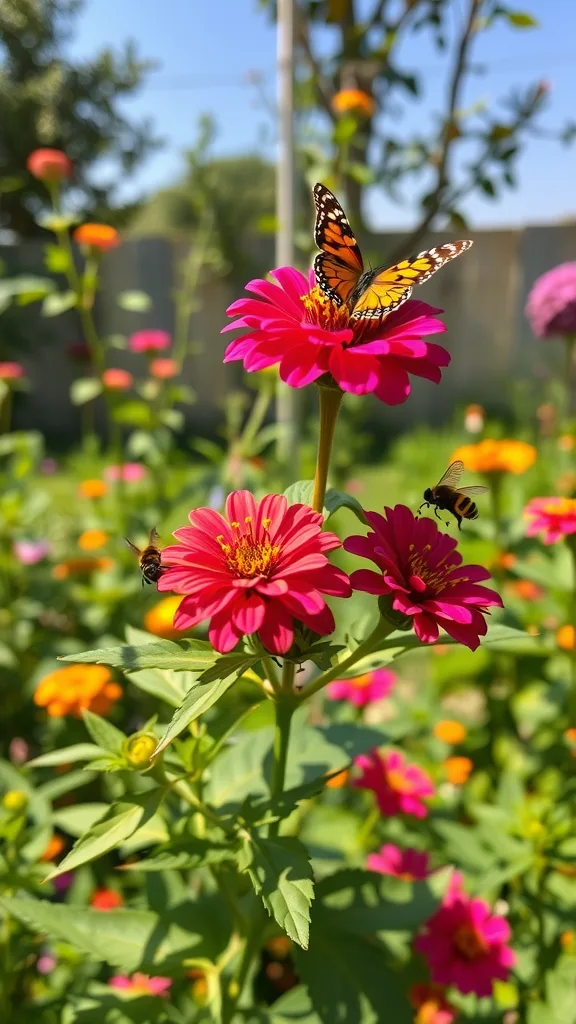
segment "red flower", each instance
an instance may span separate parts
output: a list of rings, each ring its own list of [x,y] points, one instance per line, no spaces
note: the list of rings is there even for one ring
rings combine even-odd
[[[38,179],[44,181],[57,182],[72,176],[73,170],[72,161],[61,150],[49,148],[41,148],[33,151],[29,156],[26,165],[29,172]]]
[[[528,502],[523,514],[525,519],[530,520],[526,530],[527,536],[534,536],[540,533],[545,544],[552,544],[576,532],[576,498],[556,497],[535,498]]]
[[[372,512],[364,513],[373,531],[366,537],[356,536],[348,538],[344,544],[345,550],[374,561],[380,571],[361,569],[353,572],[350,578],[353,588],[377,595],[391,595],[393,610],[413,618],[414,631],[422,642],[433,643],[438,639],[440,626],[453,638],[473,650],[479,646],[479,638],[487,633],[485,615],[490,605],[502,606],[501,598],[493,590],[477,585],[479,581],[489,579],[491,574],[480,565],[462,565],[462,557],[456,550],[458,541],[447,534],[440,532],[435,522],[427,517],[417,518],[407,506],[398,505],[393,508],[384,507],[385,516]]]
[[[444,348],[422,341],[423,336],[444,331],[446,326],[432,315],[442,311],[423,302],[410,300],[378,322],[351,320],[347,306],[338,306],[319,289],[311,271],[307,277],[291,267],[284,267],[270,272],[277,283],[257,279],[246,285],[258,298],[240,298],[227,309],[228,315],[240,317],[223,331],[248,328],[248,332],[227,346],[224,362],[242,360],[247,371],[257,371],[278,363],[281,378],[292,387],[303,387],[329,372],[343,391],[361,394],[372,392],[389,406],[405,402],[411,390],[409,373],[440,383],[441,369],[449,364],[450,356]]]
[[[120,368],[107,368],[102,374],[102,382],[104,386],[110,390],[128,390],[132,385],[134,380],[133,376],[130,372]]]
[[[17,362],[0,362],[0,380],[5,380],[3,381],[20,379],[26,375],[26,372],[23,366]]]
[[[341,545],[335,534],[322,531],[322,516],[302,504],[289,505],[283,495],[268,495],[257,503],[249,491],[236,491],[229,495],[226,504],[226,517],[208,507],[194,510],[188,515],[192,526],[178,529],[174,535],[180,543],[164,548],[162,562],[167,569],[158,582],[158,590],[186,595],[175,614],[174,627],[187,630],[210,617],[209,637],[215,649],[222,653],[232,650],[242,636],[257,632],[263,645],[272,653],[285,654],[293,642],[295,622],[301,622],[319,635],[331,633],[335,627],[333,616],[322,595],[350,597],[350,582],[343,571],[329,564],[325,553]]]
[[[430,778],[425,771],[415,764],[407,763],[403,754],[397,751],[389,751],[382,755],[374,749],[367,755],[360,755],[355,760],[355,765],[362,770],[362,775],[352,783],[358,788],[370,789],[374,792],[379,807],[383,814],[393,816],[402,813],[424,819],[428,814],[428,808],[423,801],[434,795],[434,788]]]
[[[143,353],[161,351],[168,349],[170,347],[171,337],[169,333],[160,329],[144,329],[131,335],[128,342],[128,346],[131,351],[137,353]]]
[[[123,906],[124,902],[122,896],[118,891],[106,888],[99,889],[94,892],[90,901],[90,906],[101,911],[108,911]]]
[[[119,246],[121,241],[119,233],[114,227],[98,223],[86,223],[77,227],[73,233],[73,239],[77,244],[89,246],[96,251],[104,252],[112,248]]]

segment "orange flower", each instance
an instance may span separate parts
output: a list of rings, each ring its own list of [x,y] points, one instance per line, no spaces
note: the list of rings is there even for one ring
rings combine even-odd
[[[565,731],[564,736],[567,742],[571,745],[576,746],[576,727],[570,727]]]
[[[517,560],[517,555],[510,552],[503,552],[497,556],[493,563],[495,566],[506,569],[511,569]]]
[[[265,948],[275,959],[282,960],[286,958],[290,953],[292,949],[292,942],[287,936],[279,936],[268,940],[265,944]]]
[[[524,579],[522,579],[511,582],[510,587],[514,594],[524,600],[537,600],[541,598],[544,592],[542,588],[532,581]]]
[[[67,716],[80,718],[83,710],[87,709],[104,717],[109,712],[113,705],[122,695],[122,689],[117,683],[113,682],[109,669],[104,665],[78,664],[58,669],[42,679],[35,690],[34,701],[37,706],[46,707],[49,716],[58,718]]]
[[[467,732],[466,728],[459,722],[455,720],[443,720],[435,724],[433,731],[436,738],[449,745],[456,745],[463,742],[466,738]]]
[[[60,150],[51,148],[39,148],[31,153],[27,159],[26,166],[29,172],[38,179],[47,182],[58,182],[66,178],[71,178],[73,171],[73,164],[66,154]]]
[[[466,783],[473,769],[473,763],[469,758],[461,756],[448,757],[444,762],[444,767],[446,775],[448,781],[454,785],[462,785]]]
[[[40,856],[40,861],[49,863],[54,861],[62,852],[66,846],[64,839],[59,835],[55,833],[51,838],[42,854]]]
[[[174,617],[176,611],[183,599],[182,596],[173,596],[162,599],[146,612],[144,619],[144,626],[147,631],[165,639],[171,639],[177,637],[182,636],[182,630],[176,630],[173,625]]]
[[[415,985],[410,989],[409,996],[410,1003],[416,1011],[414,1024],[452,1024],[456,1019],[457,1011],[446,999],[444,986],[428,983],[420,983]]]
[[[105,388],[112,390],[127,390],[133,385],[134,379],[133,375],[127,370],[120,368],[107,368],[102,374],[102,382]]]
[[[332,99],[332,109],[337,114],[341,114],[352,113],[367,118],[372,117],[376,110],[376,103],[372,96],[360,89],[351,88],[341,90],[334,95]]]
[[[522,441],[486,439],[476,444],[465,445],[458,448],[452,453],[451,461],[461,460],[467,469],[473,472],[490,474],[508,472],[518,475],[523,473],[533,465],[536,460],[537,452],[533,446]]]
[[[114,564],[110,558],[102,557],[94,557],[96,558],[73,559],[69,559],[54,566],[52,570],[52,577],[57,580],[62,580],[67,579],[73,576],[86,576],[95,571],[108,569]]]
[[[559,436],[557,440],[557,446],[559,450],[565,452],[572,451],[576,443],[574,436],[571,434],[564,434]]]
[[[570,625],[564,625],[556,632],[556,642],[561,649],[569,651],[574,650],[576,638],[576,631],[574,626]]]
[[[107,485],[104,481],[97,479],[88,479],[81,482],[78,489],[81,496],[88,498],[101,498],[105,496],[108,489]]]
[[[78,539],[78,545],[82,551],[93,551],[103,547],[108,542],[108,535],[105,531],[98,529],[90,529],[83,532]]]
[[[153,360],[150,365],[150,371],[152,375],[158,379],[170,379],[176,376],[180,373],[180,367],[177,361],[171,358],[158,358]]]
[[[107,911],[123,906],[124,902],[122,895],[118,891],[107,888],[103,888],[95,891],[90,900],[90,906],[98,910]]]
[[[331,778],[326,782],[326,787],[336,789],[341,788],[346,785],[349,776],[349,772],[346,768],[344,770]]]
[[[575,935],[574,931],[566,931],[560,934],[560,944],[562,948],[565,952],[571,952],[576,950]]]
[[[116,229],[107,225],[96,223],[87,223],[77,227],[73,233],[73,238],[76,243],[82,245],[86,245],[97,251],[104,252],[112,248],[117,247],[120,243],[120,235]]]

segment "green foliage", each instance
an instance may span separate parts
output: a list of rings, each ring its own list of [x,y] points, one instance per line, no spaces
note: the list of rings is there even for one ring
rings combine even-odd
[[[256,894],[260,896],[265,907],[281,928],[295,942],[306,950],[308,946],[310,907],[314,894],[312,869],[305,847],[295,838],[278,836],[266,838],[247,831],[241,834],[241,847],[239,857],[239,867],[249,875]]]

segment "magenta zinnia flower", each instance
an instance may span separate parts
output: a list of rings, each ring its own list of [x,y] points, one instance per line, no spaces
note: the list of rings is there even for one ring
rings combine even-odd
[[[356,758],[354,763],[362,772],[361,776],[352,782],[355,787],[373,790],[381,813],[391,816],[401,813],[424,819],[429,813],[424,800],[434,795],[434,788],[431,780],[427,773],[417,765],[406,762],[403,754],[397,751],[389,751],[383,754],[374,749],[367,755],[361,755]]]
[[[576,532],[576,499],[556,496],[535,498],[530,501],[524,510],[524,518],[530,520],[526,529],[527,536],[534,536],[540,533],[545,544],[552,544]]]
[[[335,534],[322,531],[323,516],[298,503],[289,507],[283,495],[268,495],[257,503],[250,492],[241,489],[227,496],[225,516],[209,508],[194,509],[189,516],[191,526],[178,529],[174,535],[180,543],[163,549],[162,564],[168,567],[158,582],[158,589],[185,595],[175,615],[174,626],[178,629],[188,629],[210,617],[209,638],[215,649],[222,653],[230,651],[243,635],[257,633],[266,649],[275,654],[285,654],[293,643],[295,622],[300,622],[321,636],[330,633],[335,629],[334,618],[322,595],[350,597],[351,589],[347,574],[328,563],[325,553],[341,545]]]
[[[144,329],[131,335],[128,341],[128,346],[131,351],[137,353],[142,353],[162,351],[168,349],[171,343],[171,337],[169,333],[163,330],[157,329]]]
[[[406,881],[412,882],[428,878],[431,873],[428,853],[410,848],[403,849],[393,844],[384,844],[377,853],[370,854],[367,858],[367,868],[372,871],[393,876]]]
[[[491,605],[502,606],[501,598],[493,590],[477,585],[479,581],[489,579],[491,574],[480,565],[462,565],[462,556],[456,551],[457,541],[448,534],[440,532],[435,521],[427,517],[417,518],[407,506],[398,505],[394,508],[384,507],[385,516],[372,512],[365,512],[366,518],[373,531],[366,537],[352,536],[343,543],[347,551],[372,560],[380,571],[361,569],[351,573],[350,580],[354,589],[378,595],[391,595],[393,610],[413,619],[414,630],[421,641],[431,644],[438,639],[440,626],[453,638],[473,650],[479,646],[479,638],[488,632],[484,615]]]
[[[513,950],[506,944],[510,937],[510,927],[504,918],[493,915],[489,906],[484,900],[469,897],[458,885],[451,885],[441,907],[425,925],[424,934],[415,940],[414,948],[426,958],[434,982],[444,985],[453,985],[464,994],[473,993],[480,997],[492,996],[492,984],[495,979],[505,981],[516,960]]]
[[[529,294],[525,312],[535,335],[540,338],[546,338],[563,335],[576,335],[576,262],[566,262],[555,267],[538,278],[534,284]]]
[[[108,983],[111,987],[137,995],[149,995],[167,997],[172,983],[172,979],[160,976],[150,976],[137,972],[130,976],[120,975],[111,977]]]
[[[385,669],[379,669],[348,679],[336,680],[328,685],[327,692],[330,698],[336,700],[347,700],[355,706],[360,707],[387,697],[393,688],[397,676],[392,671]]]
[[[243,360],[246,371],[257,371],[278,363],[281,378],[290,386],[303,387],[329,372],[342,390],[358,394],[373,393],[389,406],[405,402],[411,390],[409,373],[440,383],[441,369],[449,364],[450,356],[443,347],[422,341],[423,336],[444,331],[446,326],[433,315],[442,311],[423,302],[410,300],[380,321],[352,320],[346,306],[338,306],[317,287],[312,270],[306,276],[289,266],[270,271],[276,283],[259,279],[250,281],[246,287],[258,298],[241,298],[227,309],[228,315],[239,317],[223,331],[247,328],[248,332],[227,346],[224,362]]]

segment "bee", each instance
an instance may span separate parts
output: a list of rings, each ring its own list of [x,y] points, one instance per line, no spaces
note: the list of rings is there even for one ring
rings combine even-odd
[[[125,538],[126,542],[130,548],[139,558],[139,563],[142,575],[142,585],[157,583],[163,572],[163,568],[161,565],[161,551],[157,545],[160,538],[155,527],[150,531],[148,544],[142,551],[137,547],[127,538]]]
[[[476,505],[470,496],[486,493],[488,489],[486,486],[476,485],[460,488],[459,482],[464,469],[463,461],[455,461],[448,468],[435,487],[426,489],[423,496],[424,501],[418,510],[418,515],[424,506],[429,507],[433,506],[435,516],[439,519],[438,510],[446,510],[453,514],[457,520],[459,530],[463,519],[476,519],[479,513]],[[450,525],[448,520],[445,525]]]

